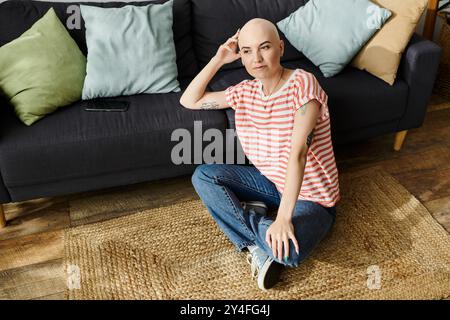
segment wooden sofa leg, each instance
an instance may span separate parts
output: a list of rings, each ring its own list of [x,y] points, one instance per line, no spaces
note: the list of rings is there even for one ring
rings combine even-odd
[[[402,130],[404,131],[397,132],[395,136],[394,149],[395,151],[399,151],[402,147],[404,141],[408,130]]]
[[[5,227],[6,225],[6,220],[3,208],[3,204],[0,204],[0,229]]]

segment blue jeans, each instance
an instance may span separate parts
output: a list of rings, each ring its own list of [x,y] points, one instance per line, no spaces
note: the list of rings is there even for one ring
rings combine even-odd
[[[280,203],[281,195],[273,183],[269,180],[254,166],[249,166],[225,164],[202,164],[197,167],[192,177],[192,183],[196,191],[211,215],[224,233],[236,247],[238,251],[242,251],[246,246],[256,245],[262,249],[277,262],[290,267],[296,267],[307,257],[321,240],[327,235],[335,221],[336,213],[336,207],[327,208],[311,201],[297,200],[292,219],[296,238],[300,248],[299,254],[296,253],[292,240],[289,240],[289,260],[281,261],[272,255],[272,250],[265,241],[266,231],[273,222],[272,218],[244,210],[240,202],[245,201],[255,200],[264,202],[270,210],[277,209]]]

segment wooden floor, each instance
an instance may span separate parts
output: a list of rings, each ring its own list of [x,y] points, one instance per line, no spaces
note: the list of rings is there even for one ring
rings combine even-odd
[[[0,230],[0,299],[63,299],[66,286],[63,264],[63,229],[80,223],[71,220],[69,213],[69,199],[80,198],[95,194],[91,192],[64,197],[41,199],[26,202],[5,204],[6,217],[10,222],[7,228]],[[424,124],[421,128],[408,131],[403,149],[399,152],[393,151],[394,134],[390,134],[363,142],[342,146],[335,146],[336,157],[339,173],[343,173],[373,166],[380,166],[390,173],[426,206],[435,218],[450,232],[450,103],[433,95]],[[148,183],[154,192],[154,197],[151,201],[156,206],[197,197],[190,183],[190,176]],[[94,217],[90,222],[112,218],[125,213],[105,214]],[[113,192],[120,196],[122,190],[136,186],[101,190],[100,193]]]

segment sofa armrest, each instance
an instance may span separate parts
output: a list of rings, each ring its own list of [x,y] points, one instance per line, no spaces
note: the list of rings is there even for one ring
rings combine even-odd
[[[441,47],[417,34],[414,34],[405,50],[399,67],[398,76],[406,82],[409,88],[408,99],[408,103],[403,118],[400,120],[397,131],[420,127],[423,123],[425,116],[427,107],[432,91],[436,77],[442,51]]]

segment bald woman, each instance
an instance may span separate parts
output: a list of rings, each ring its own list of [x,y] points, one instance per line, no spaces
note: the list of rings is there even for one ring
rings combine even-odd
[[[247,260],[251,266],[251,273],[260,289],[266,290],[276,285],[283,267],[296,267],[310,255],[313,250],[332,228],[336,214],[336,203],[340,200],[338,176],[331,139],[330,124],[326,93],[322,89],[313,74],[300,69],[288,69],[281,66],[280,59],[284,52],[284,42],[280,39],[276,26],[268,20],[257,18],[249,21],[222,45],[218,49],[216,54],[187,87],[180,100],[184,107],[196,110],[212,110],[230,108],[235,109],[236,130],[244,152],[254,166],[245,166],[230,164],[203,164],[197,167],[192,177],[193,186],[214,220],[238,251],[248,250]],[[222,66],[238,59],[239,58],[250,76],[254,77],[217,92],[206,92],[207,85]],[[269,209],[276,209],[276,216],[271,218],[268,214]]]

